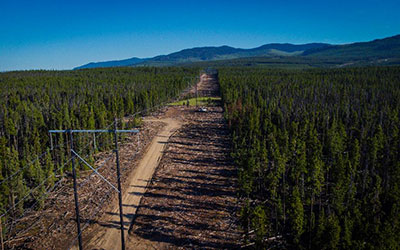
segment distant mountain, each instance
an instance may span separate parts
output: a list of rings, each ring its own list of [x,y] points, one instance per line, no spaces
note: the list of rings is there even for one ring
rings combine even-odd
[[[185,65],[203,65],[207,64],[218,65],[266,65],[271,66],[288,65],[296,67],[338,67],[353,66],[376,65],[396,65],[400,64],[400,35],[376,40],[368,42],[363,42],[341,45],[333,45],[322,43],[313,43],[297,45],[285,43],[276,43],[266,44],[259,47],[248,49],[236,48],[228,46],[212,47],[201,47],[186,49],[166,55],[161,55],[151,58],[147,58],[143,59],[137,58],[126,59],[126,60],[91,63],[76,68],[74,69],[105,67],[132,66],[162,66]]]
[[[100,62],[93,62],[74,68],[75,69],[94,68],[111,67],[115,67],[130,66],[141,62],[147,59],[143,59],[134,57],[132,58],[123,60],[119,60]]]
[[[263,53],[267,53],[265,54],[271,53],[271,51],[280,51],[288,53],[296,53],[306,51],[312,49],[319,49],[331,46],[331,45],[323,43],[312,43],[300,45],[296,45],[287,43],[279,44],[281,43],[271,43],[273,44],[268,44],[252,49],[246,51],[249,53],[253,53],[259,55]]]
[[[142,64],[150,65],[159,63],[170,64],[193,62],[210,61],[229,59],[258,56],[291,56],[303,53],[306,49],[315,49],[329,46],[329,44],[316,43],[300,45],[286,44],[276,44],[267,44],[256,48],[248,49],[235,48],[227,46],[213,47],[202,47],[187,49],[167,55],[158,56],[147,60],[141,63]]]
[[[305,56],[323,58],[340,58],[344,60],[355,60],[353,61],[362,60],[372,60],[381,59],[400,58],[400,34],[395,36],[382,39],[375,40],[368,42],[361,42],[349,44],[341,45],[334,45],[306,50],[302,55]]]
[[[230,59],[258,56],[266,56],[270,57],[279,56],[289,56],[298,55],[309,49],[315,49],[329,46],[329,44],[315,43],[299,45],[289,44],[279,44],[276,43],[272,44],[267,44],[256,48],[248,49],[234,48],[229,46],[211,47],[201,47],[186,49],[166,55],[162,55],[146,59],[134,58],[117,61],[110,61],[86,64],[75,68],[76,69],[103,67],[134,66],[164,66],[195,62],[210,61]]]
[[[200,47],[182,50],[178,52],[172,53],[168,55],[163,55],[154,57],[148,61],[177,61],[175,62],[184,61],[206,61],[213,60],[219,57],[237,53],[237,52],[243,50],[227,46],[221,46],[219,47]]]

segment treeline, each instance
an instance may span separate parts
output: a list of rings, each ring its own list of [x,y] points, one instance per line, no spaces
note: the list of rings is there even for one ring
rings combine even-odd
[[[105,128],[113,122],[115,117],[120,118],[150,108],[177,96],[182,90],[188,86],[188,77],[197,76],[198,69],[170,68],[165,68],[125,68],[97,69],[70,71],[32,71],[0,73],[0,214],[17,205],[7,216],[15,217],[23,213],[24,209],[41,199],[43,193],[54,184],[56,180],[72,167],[68,161],[70,154],[68,149],[69,135],[53,135],[51,142],[48,129],[86,129]],[[89,143],[97,143],[98,147],[105,148],[112,144],[112,135],[102,134],[93,142],[93,138],[86,135],[75,136],[74,145],[84,156],[94,147],[86,147]]]
[[[399,136],[400,122],[400,67],[367,67],[363,68],[291,71],[248,68],[224,68],[219,71],[221,88],[226,117],[232,132],[233,157],[238,167],[240,194],[245,199],[241,211],[241,223],[249,242],[255,242],[255,248],[266,248],[281,247],[299,249],[400,249],[400,140]]]

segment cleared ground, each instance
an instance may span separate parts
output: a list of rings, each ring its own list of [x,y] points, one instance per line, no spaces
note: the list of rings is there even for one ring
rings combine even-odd
[[[222,108],[217,106],[207,108],[208,112],[195,112],[196,108],[182,107],[180,111],[186,123],[170,138],[167,148],[152,180],[140,203],[130,231],[128,245],[130,249],[166,249],[185,248],[216,249],[235,248],[239,247],[240,231],[237,226],[236,216],[237,210],[236,185],[236,171],[229,157],[229,134],[223,116]],[[204,81],[200,84],[199,88],[203,95],[214,96],[218,93],[217,85],[215,80],[204,77]],[[143,195],[141,192],[136,195]]]

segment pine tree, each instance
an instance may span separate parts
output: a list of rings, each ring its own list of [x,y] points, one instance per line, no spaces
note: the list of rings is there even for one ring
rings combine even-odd
[[[263,248],[264,243],[263,242],[265,236],[267,236],[267,217],[264,210],[262,206],[258,205],[259,206],[256,206],[252,214],[252,218],[251,222],[252,228],[256,229],[255,230],[256,236],[256,245],[259,249]]]
[[[300,240],[300,239],[304,231],[304,210],[300,195],[300,193],[298,189],[298,186],[294,186],[292,194],[291,197],[289,213],[290,224],[295,244],[299,246]]]

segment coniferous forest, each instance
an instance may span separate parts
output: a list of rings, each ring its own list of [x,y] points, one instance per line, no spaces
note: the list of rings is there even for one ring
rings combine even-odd
[[[71,170],[70,154],[69,149],[69,136],[64,134],[49,136],[48,129],[113,129],[112,123],[115,117],[119,118],[149,109],[176,97],[188,86],[188,79],[197,75],[198,69],[172,68],[120,68],[98,69],[71,71],[25,71],[0,73],[0,211],[6,218],[17,217],[23,214],[25,208],[43,200],[43,194],[47,192],[60,177]],[[76,137],[74,141],[74,148],[82,149],[81,154],[86,154],[92,149],[86,146],[94,140],[87,135]],[[112,135],[104,134],[96,138],[96,143],[103,148],[111,147],[113,140]]]
[[[256,240],[256,248],[331,249],[400,249],[400,140],[399,136],[400,122],[400,67],[368,67],[363,68],[299,70],[295,71],[254,68],[224,68],[219,71],[220,82],[226,117],[232,133],[232,155],[238,168],[240,194],[244,201],[240,213],[241,226],[247,234],[247,241]]]
[[[219,79],[225,114],[232,137],[232,157],[238,169],[239,194],[241,198],[240,221],[247,242],[255,242],[254,248],[328,249],[400,249],[400,67],[367,67],[361,68],[294,70],[234,67],[219,69]],[[0,209],[6,220],[21,216],[26,208],[40,202],[56,181],[71,171],[68,135],[49,135],[48,129],[82,129],[111,128],[115,117],[120,118],[150,109],[179,95],[188,85],[188,79],[198,75],[199,69],[174,67],[156,68],[118,68],[65,71],[21,71],[0,74]],[[82,154],[89,154],[92,149],[86,145],[93,143],[93,137],[79,136],[74,141],[74,147],[83,149]],[[106,149],[112,146],[112,135],[104,134],[95,139],[100,148]],[[120,123],[119,126],[130,127],[135,125]]]

